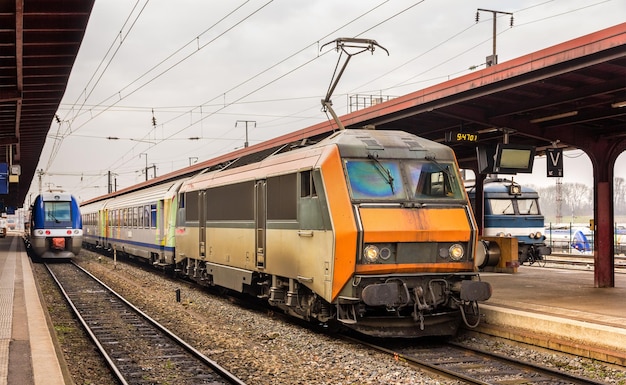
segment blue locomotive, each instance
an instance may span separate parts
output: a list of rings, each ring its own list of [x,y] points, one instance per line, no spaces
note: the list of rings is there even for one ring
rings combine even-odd
[[[512,236],[517,238],[518,244],[519,262],[531,264],[535,262],[545,263],[545,256],[551,254],[551,248],[546,245],[546,238],[544,234],[544,219],[539,206],[539,196],[536,191],[528,187],[520,185],[511,180],[496,178],[484,180],[484,223],[483,236]],[[475,207],[475,185],[465,186],[473,207]]]
[[[70,259],[80,252],[83,239],[82,220],[78,202],[70,193],[42,193],[36,197],[30,209],[30,216],[29,229],[26,235],[25,241],[30,254],[35,258],[44,260],[53,259]]]

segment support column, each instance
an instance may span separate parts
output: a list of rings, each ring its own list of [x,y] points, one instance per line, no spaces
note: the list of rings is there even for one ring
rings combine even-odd
[[[594,286],[598,288],[615,287],[614,272],[614,221],[612,183],[607,181],[600,182],[596,181],[594,192],[594,223],[595,227],[594,246]],[[606,164],[604,167],[610,168]]]

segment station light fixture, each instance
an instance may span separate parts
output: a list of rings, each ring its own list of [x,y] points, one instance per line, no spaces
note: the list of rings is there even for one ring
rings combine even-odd
[[[578,111],[569,111],[571,112],[567,112],[563,113],[535,119],[530,120],[530,123],[534,123],[532,124],[539,123],[554,120],[578,115]]]

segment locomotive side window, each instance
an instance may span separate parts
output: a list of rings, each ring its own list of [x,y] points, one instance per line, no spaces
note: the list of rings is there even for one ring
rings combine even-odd
[[[254,220],[254,181],[249,181],[240,183],[212,188],[207,190],[206,196],[207,220]],[[237,202],[237,204],[233,204],[230,202]]]
[[[297,220],[297,174],[293,173],[274,177],[267,178],[267,220]]]
[[[309,170],[300,173],[301,183],[300,197],[304,198],[305,197],[313,197],[317,196],[317,194],[314,182],[313,183],[312,172]]]
[[[186,214],[186,221],[199,221],[199,212],[198,191],[190,191],[185,194]]]

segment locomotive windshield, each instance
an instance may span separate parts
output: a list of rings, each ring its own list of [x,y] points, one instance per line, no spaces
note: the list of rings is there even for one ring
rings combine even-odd
[[[45,218],[44,216],[45,225],[51,227],[65,226],[69,224],[71,227],[71,209],[69,201],[65,201],[61,202],[44,202],[44,208]]]
[[[489,206],[492,214],[516,215],[539,215],[538,199],[488,199],[487,203]]]
[[[456,169],[452,163],[443,163],[413,160],[379,160],[374,157],[367,160],[349,160],[345,162],[352,199],[357,200],[375,201],[384,200],[394,201],[403,200],[420,201],[436,199],[463,199],[462,187]]]

